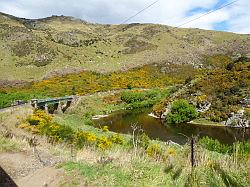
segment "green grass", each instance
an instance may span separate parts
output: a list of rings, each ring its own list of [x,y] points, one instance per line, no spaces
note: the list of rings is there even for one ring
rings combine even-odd
[[[90,165],[92,164],[82,163],[78,163],[70,162],[61,166],[67,171],[72,171],[76,170],[77,171],[85,178],[85,182],[95,185],[100,186],[98,185],[107,186],[129,186],[128,181],[129,181],[131,181],[131,177],[130,171],[126,171],[119,167],[115,167],[111,165],[106,165],[104,166],[96,164]],[[131,186],[131,182],[130,182],[130,184]]]
[[[112,112],[113,111],[119,110],[125,107],[125,105],[120,103],[120,104],[107,103],[102,99],[105,97],[111,95],[111,94],[107,92],[108,93],[98,94],[94,94],[90,96],[83,96],[77,104],[77,105],[72,108],[69,112],[71,114],[77,114],[83,116],[91,116],[95,115],[108,114]]]
[[[196,155],[198,159],[197,165],[192,171],[189,162],[189,155],[187,154],[188,148],[178,148],[179,150],[176,156],[174,156],[172,165],[167,162],[157,161],[145,155],[141,155],[129,158],[125,161],[117,157],[109,164],[91,163],[84,161],[68,162],[64,163],[59,166],[65,169],[69,176],[73,177],[72,181],[76,180],[81,181],[90,185],[100,186],[193,186],[197,187],[214,186],[248,186],[250,183],[248,176],[249,168],[247,165],[242,163],[237,165],[233,164],[231,158],[226,155],[206,151],[200,148]],[[127,154],[126,150],[120,153],[126,156]],[[116,155],[111,150],[109,156]]]
[[[67,172],[72,173],[76,172],[80,174],[80,175],[84,177],[85,181],[91,185],[102,186],[163,186],[171,184],[170,180],[171,180],[169,176],[164,173],[164,165],[154,162],[147,158],[141,159],[135,159],[131,161],[132,163],[127,166],[118,166],[114,164],[97,164],[99,163],[91,164],[83,162],[70,162],[62,164],[60,167],[64,168]]]

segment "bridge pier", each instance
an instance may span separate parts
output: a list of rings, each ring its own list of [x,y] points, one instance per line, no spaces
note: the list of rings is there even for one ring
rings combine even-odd
[[[58,105],[57,110],[58,114],[62,114],[63,112],[62,108],[62,104],[60,100],[58,103]]]
[[[46,103],[45,102],[44,109],[47,115],[48,114],[49,114],[48,104]]]
[[[62,109],[63,114],[67,109],[68,108],[69,108],[72,102],[71,100],[69,101],[67,101],[66,106],[63,108]]]
[[[38,107],[37,102],[34,103],[34,108],[37,109]]]

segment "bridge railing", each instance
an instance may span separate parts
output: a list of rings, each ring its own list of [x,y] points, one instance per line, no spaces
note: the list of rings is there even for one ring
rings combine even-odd
[[[56,103],[60,101],[72,101],[74,98],[74,96],[67,96],[65,97],[54,98],[42,99],[33,99],[31,100],[31,104],[36,104],[34,103],[39,104],[52,103]]]

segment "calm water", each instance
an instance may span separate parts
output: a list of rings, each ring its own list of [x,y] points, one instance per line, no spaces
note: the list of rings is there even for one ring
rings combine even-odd
[[[110,131],[129,134],[132,133],[131,125],[135,124],[139,125],[150,138],[154,139],[158,139],[164,141],[171,140],[177,143],[182,144],[186,143],[187,139],[184,135],[188,136],[195,135],[199,135],[200,137],[207,136],[218,139],[222,143],[231,144],[237,140],[243,140],[250,139],[250,129],[244,129],[224,127],[212,127],[187,124],[177,125],[179,126],[173,126],[165,124],[160,120],[152,117],[148,116],[148,113],[150,113],[150,109],[145,109],[141,110],[121,111],[116,112],[105,118],[100,118],[102,119],[95,120],[95,125],[98,127],[105,126],[103,125],[109,126]]]

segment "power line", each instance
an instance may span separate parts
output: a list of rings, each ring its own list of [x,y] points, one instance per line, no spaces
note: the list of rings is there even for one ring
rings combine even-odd
[[[229,3],[221,6],[213,10],[211,10],[206,13],[205,13],[198,17],[188,21],[184,23],[177,26],[176,25],[177,28],[187,24],[191,22],[195,21],[207,15],[217,11],[228,6],[233,4],[237,2],[238,1],[240,0],[236,0],[234,1]]]
[[[138,15],[146,10],[154,5],[160,1],[161,0],[157,0],[155,1],[149,5],[138,12],[132,16],[123,21],[121,24],[125,24],[126,23],[130,20]]]

